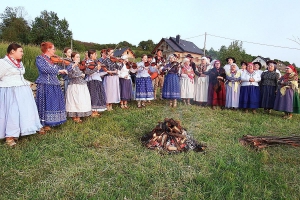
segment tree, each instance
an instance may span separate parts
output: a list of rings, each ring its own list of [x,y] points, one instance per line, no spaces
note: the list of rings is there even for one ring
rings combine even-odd
[[[120,42],[118,46],[121,47],[131,47],[129,48],[136,47],[130,43],[126,41],[121,41],[123,42]]]
[[[61,49],[62,49],[67,46],[70,46],[70,44],[72,33],[69,29],[68,31],[69,25],[66,19],[64,19],[60,20],[55,12],[51,12],[53,11],[47,12],[45,9],[43,12],[42,10],[40,17],[36,17],[32,24],[32,28],[30,36],[31,40],[31,42],[38,45],[43,42],[46,41],[51,41],[56,46]]]
[[[212,59],[212,60],[217,59],[218,59],[219,55],[219,52],[214,50],[212,47],[207,53]]]
[[[17,8],[6,7],[5,11],[0,16],[2,20],[0,24],[1,39],[11,42],[18,42],[23,43],[28,45],[29,41],[30,28],[27,21],[23,17],[27,14],[23,7],[15,7]]]
[[[152,40],[148,40],[146,41],[141,41],[138,45],[138,47],[142,49],[143,50],[150,51],[154,49],[155,45],[153,41]]]
[[[222,64],[223,62],[223,64],[227,63],[226,60],[227,57],[234,57],[236,60],[236,64],[237,62],[238,66],[241,61],[251,62],[252,60],[252,56],[246,53],[242,46],[242,42],[237,41],[233,41],[229,46],[227,49],[225,46],[221,46],[221,48],[219,52],[219,58]]]

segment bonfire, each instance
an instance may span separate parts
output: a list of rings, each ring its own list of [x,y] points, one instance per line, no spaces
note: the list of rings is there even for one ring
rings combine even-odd
[[[159,122],[153,130],[141,138],[142,143],[148,148],[151,149],[165,150],[171,152],[181,152],[191,150],[193,150],[197,152],[202,152],[205,150],[206,146],[197,142],[197,141],[193,139],[191,135],[187,133],[186,129],[184,129],[181,125],[180,121],[166,118],[163,122]]]

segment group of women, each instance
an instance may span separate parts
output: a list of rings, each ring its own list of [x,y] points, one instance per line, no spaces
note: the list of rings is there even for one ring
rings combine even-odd
[[[292,113],[300,113],[299,106],[298,81],[297,69],[292,65],[286,66],[284,75],[282,77],[279,70],[276,69],[277,62],[271,60],[267,62],[267,69],[264,71],[261,70],[261,63],[257,62],[251,63],[241,62],[241,69],[238,68],[233,57],[229,57],[225,60],[229,63],[222,67],[220,67],[220,61],[216,60],[212,61],[209,67],[207,63],[207,59],[203,57],[203,61],[199,66],[195,68],[195,72],[196,76],[195,81],[196,81],[202,77],[208,78],[206,79],[202,78],[198,85],[201,85],[206,88],[205,93],[200,101],[201,103],[206,101],[206,105],[210,105],[214,110],[218,105],[222,108],[238,109],[242,109],[247,113],[250,109],[254,113],[256,113],[256,109],[263,108],[266,113],[271,113],[271,109],[284,112],[283,118],[290,119],[292,118]],[[195,82],[195,91],[194,99],[197,103],[198,99],[197,92],[201,91]],[[201,73],[206,65],[205,72]],[[207,98],[202,98],[207,95]]]
[[[85,60],[80,61],[80,54],[69,48],[64,49],[65,59],[55,55],[56,48],[52,42],[42,42],[41,47],[41,55],[36,56],[36,64],[39,74],[36,81],[37,87],[36,98],[34,99],[29,82],[24,79],[25,69],[22,62],[23,50],[19,44],[14,43],[9,45],[7,49],[7,54],[0,62],[0,139],[6,139],[6,143],[10,146],[14,146],[19,136],[28,135],[38,132],[43,135],[54,126],[65,123],[70,116],[77,123],[82,122],[82,117],[98,117],[103,110],[113,111],[113,104],[120,104],[122,109],[129,109],[128,101],[136,99],[138,108],[146,107],[146,103],[154,99],[153,81],[149,71],[151,67],[157,67],[158,72],[165,75],[162,91],[162,98],[169,100],[169,106],[177,107],[177,100],[181,99],[185,105],[191,105],[191,100],[200,105],[210,105],[214,109],[218,106],[230,108],[252,109],[255,114],[257,108],[262,107],[268,114],[273,109],[285,112],[284,118],[291,119],[291,113],[299,113],[298,77],[296,69],[292,65],[286,66],[286,74],[281,77],[276,71],[276,64],[273,60],[268,62],[268,69],[263,72],[259,70],[259,63],[241,63],[242,69],[239,69],[232,57],[226,59],[229,63],[222,68],[219,60],[211,61],[205,57],[201,57],[201,64],[197,66],[192,61],[192,57],[189,53],[180,64],[176,54],[170,54],[167,59],[167,63],[163,66],[158,66],[155,60],[148,59],[148,55],[142,55],[141,62],[135,63],[129,62],[127,56],[123,56],[119,59],[113,57],[113,49],[101,50],[101,57],[97,59],[97,52],[92,49],[86,52]],[[58,75],[64,79],[64,93],[61,87]],[[134,84],[131,78],[131,74],[135,74]]]

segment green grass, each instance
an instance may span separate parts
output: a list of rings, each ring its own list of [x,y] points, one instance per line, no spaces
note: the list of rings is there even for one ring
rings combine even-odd
[[[291,146],[280,146],[272,147],[259,151],[239,145],[238,139],[246,134],[259,135],[274,135],[278,136],[298,134],[299,124],[299,116],[295,114],[292,120],[282,120],[280,112],[274,112],[270,115],[263,114],[261,110],[255,115],[238,111],[224,110],[213,110],[196,106],[184,106],[180,104],[178,108],[169,108],[167,101],[156,101],[142,110],[137,108],[135,102],[130,103],[131,109],[123,110],[115,106],[113,112],[104,112],[100,118],[86,118],[82,124],[76,124],[70,120],[65,124],[55,128],[45,135],[34,135],[20,138],[15,148],[8,148],[3,141],[0,147],[0,156],[1,162],[0,169],[1,177],[0,186],[1,190],[0,199],[299,199],[300,184],[299,149]],[[141,145],[140,138],[155,127],[158,121],[163,121],[165,117],[181,120],[183,126],[197,141],[206,143],[208,147],[206,153],[197,153],[192,151],[185,153],[170,154],[149,150]]]

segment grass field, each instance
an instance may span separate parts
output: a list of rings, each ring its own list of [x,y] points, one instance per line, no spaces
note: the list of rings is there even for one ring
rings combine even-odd
[[[179,105],[176,109],[168,107],[167,101],[154,101],[151,105],[141,109],[136,108],[136,103],[131,102],[129,110],[123,110],[115,106],[113,112],[104,112],[100,118],[86,118],[82,124],[76,124],[71,120],[60,126],[53,129],[46,135],[34,135],[20,138],[16,147],[12,148],[7,147],[2,140],[0,147],[0,157],[1,161],[0,170],[1,177],[0,186],[1,190],[0,199],[299,199],[300,184],[299,149],[291,146],[280,146],[272,147],[259,151],[239,145],[238,139],[246,134],[259,135],[271,135],[278,136],[298,134],[299,130],[299,116],[295,114],[292,120],[283,120],[280,112],[274,112],[269,115],[263,114],[261,110],[256,114],[227,110],[219,110],[213,111],[209,108]],[[192,151],[185,153],[170,154],[149,150],[141,145],[140,137],[154,128],[158,121],[163,121],[165,117],[181,120],[183,126],[197,141],[206,143],[208,147],[205,153],[197,153]]]

